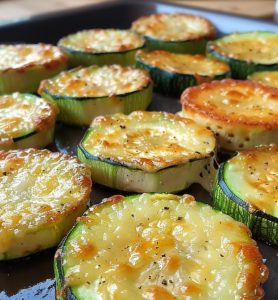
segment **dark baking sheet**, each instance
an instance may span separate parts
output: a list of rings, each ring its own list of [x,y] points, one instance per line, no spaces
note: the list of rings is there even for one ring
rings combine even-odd
[[[133,20],[142,15],[158,12],[187,12],[204,16],[210,19],[217,27],[219,34],[228,33],[234,31],[242,31],[261,30],[278,31],[278,26],[273,23],[264,21],[245,18],[185,7],[152,1],[120,1],[111,3],[101,4],[33,18],[24,21],[6,25],[0,27],[0,42],[39,42],[56,43],[58,39],[64,35],[81,29],[97,27],[110,28],[128,28]],[[55,249],[51,249],[26,258],[13,261],[0,263],[0,300],[13,299],[55,299],[55,284],[52,265]],[[278,300],[278,249],[258,242],[260,249],[270,270],[270,276],[264,287],[266,293],[265,299]],[[55,144],[50,148],[75,154],[76,145],[80,140],[85,129],[64,126],[61,124],[57,124]],[[150,110],[162,110],[173,112],[180,110],[179,99],[155,95]],[[91,202],[96,203],[106,196],[122,193],[94,184]],[[198,185],[194,185],[186,191],[196,196],[198,200],[210,203],[210,199],[207,193]]]

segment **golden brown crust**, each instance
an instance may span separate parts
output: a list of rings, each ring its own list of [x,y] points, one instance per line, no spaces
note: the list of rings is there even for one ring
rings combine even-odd
[[[261,127],[270,130],[278,127],[278,90],[274,88],[265,86],[260,84],[249,81],[227,79],[220,81],[215,81],[208,83],[204,83],[198,86],[186,89],[181,96],[181,103],[184,110],[199,114],[203,116],[223,123],[224,124],[230,124],[254,127]]]
[[[32,57],[28,60],[24,61],[24,57],[26,57],[23,52],[23,59],[18,65],[4,67],[5,62],[1,63],[4,64],[0,68],[0,72],[15,72],[22,73],[30,69],[38,67],[47,69],[48,70],[54,69],[60,65],[66,64],[69,58],[57,47],[52,45],[41,43],[37,44],[28,44],[6,45],[0,45],[0,50],[6,48],[8,53],[9,48],[20,56],[20,53],[25,51],[23,49],[29,48],[33,51],[39,56],[41,55],[41,59],[32,60]],[[1,57],[0,61],[1,62]]]
[[[182,13],[172,13],[174,14],[166,13],[159,13],[146,16],[142,16],[132,23],[132,29],[144,35],[145,36],[152,37],[159,40],[170,41],[174,41],[199,40],[205,37],[206,38],[211,39],[216,36],[216,32],[214,27],[212,23],[208,20],[204,18],[199,16]],[[169,30],[169,35],[167,35],[167,27],[172,24],[177,28],[177,23],[180,19],[180,21],[190,22],[194,21],[194,22],[202,24],[203,30],[194,32],[191,28],[190,30],[185,24],[184,26],[180,25],[179,27],[183,27],[182,29],[180,28],[180,32],[177,37],[173,37],[173,33]],[[169,18],[173,18],[177,20],[167,20]]]

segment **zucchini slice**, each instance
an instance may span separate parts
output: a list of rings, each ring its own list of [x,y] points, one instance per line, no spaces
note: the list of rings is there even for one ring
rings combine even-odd
[[[182,115],[193,120],[202,125],[208,127],[215,132],[218,144],[222,150],[229,152],[240,150],[256,146],[262,144],[278,143],[278,90],[273,88],[249,81],[227,79],[220,81],[214,81],[210,83],[205,83],[199,86],[189,88],[181,95],[182,111]]]
[[[141,17],[132,23],[132,27],[131,29],[143,35],[145,39],[147,48],[150,50],[159,49],[179,53],[184,53],[201,54],[205,53],[207,41],[215,37],[216,33],[214,26],[210,21],[202,17],[183,13],[163,13],[159,14],[154,14]]]
[[[55,270],[57,299],[74,299],[78,300],[93,299],[171,299],[248,299],[257,300],[262,298],[264,293],[261,284],[265,282],[268,276],[268,270],[262,261],[262,257],[256,244],[251,238],[249,229],[244,225],[200,202],[196,202],[193,196],[187,195],[179,196],[168,194],[144,194],[126,197],[118,195],[108,198],[104,202],[89,209],[83,217],[79,218],[78,222],[63,241],[57,251],[55,257]]]
[[[256,72],[252,74],[249,76],[248,77],[249,80],[263,84],[269,86],[276,88],[278,88],[278,71],[262,71],[260,72]]]
[[[102,116],[95,119],[92,123],[78,147],[77,151],[79,159],[91,167],[93,181],[119,190],[139,192],[170,192],[183,190],[193,183],[198,182],[210,191],[215,173],[213,165],[215,145],[215,138],[211,131],[191,121],[169,113],[161,112],[147,112],[137,111],[129,115],[117,114],[110,116]]]
[[[90,170],[75,158],[65,154],[59,153],[53,153],[47,150],[41,150],[29,149],[27,150],[20,150],[0,151],[0,260],[6,260],[25,256],[41,250],[49,248],[57,245],[79,216],[85,211],[91,188]]]
[[[237,220],[246,224],[251,230],[254,236],[270,244],[278,245],[278,164],[278,145],[271,145],[269,146],[262,146],[246,150],[241,152],[237,155],[221,165],[218,173],[213,194],[214,207],[230,215]]]
[[[150,52],[138,51],[136,57],[136,66],[148,70],[154,82],[154,87],[160,92],[166,94],[179,95],[188,87],[196,85],[214,80],[218,80],[230,77],[230,69],[228,65],[220,61],[209,59],[204,56],[199,55],[181,54],[176,54],[161,50],[158,50]]]
[[[243,33],[235,33],[223,37],[214,41],[209,42],[207,46],[207,52],[210,57],[222,60],[230,65],[233,78],[246,79],[248,75],[257,71],[268,70],[278,70],[278,33],[268,32],[247,32]]]
[[[97,116],[107,114],[111,114],[119,112],[124,113],[129,113],[135,110],[145,110],[151,102],[152,94],[152,82],[148,73],[144,70],[116,65],[102,66],[92,66],[85,68],[78,68],[63,72],[51,79],[46,80],[41,83],[38,93],[44,98],[54,100],[58,105],[60,109],[60,113],[58,119],[65,123],[77,125],[90,125],[91,121]]]
[[[0,150],[19,149],[34,147],[37,148],[41,148],[51,143],[52,144],[56,118],[58,109],[55,103],[50,102],[31,94],[26,94],[14,93],[12,94],[4,95],[0,96]]]
[[[0,45],[0,93],[25,92],[36,92],[41,80],[52,77],[67,68],[67,58],[58,47],[53,46],[40,43],[41,44],[28,44],[6,45]]]
[[[58,42],[58,46],[69,56],[69,62],[70,66],[75,67],[81,65],[87,66],[95,64],[98,65],[118,64],[126,66],[135,64],[135,54],[137,50],[144,47],[144,39],[138,34],[129,30],[109,29],[92,29],[90,30],[84,30],[67,36],[63,38]]]

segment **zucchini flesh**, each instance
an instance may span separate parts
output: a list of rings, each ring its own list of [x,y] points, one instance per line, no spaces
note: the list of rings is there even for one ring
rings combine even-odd
[[[270,32],[248,32],[244,33],[234,33],[214,41],[209,42],[207,46],[207,54],[211,57],[222,60],[230,65],[232,73],[232,77],[238,79],[246,79],[248,75],[258,71],[268,70],[266,71],[278,70],[278,34]]]
[[[0,151],[0,221],[1,225],[0,236],[0,260],[7,260],[25,256],[57,245],[65,234],[71,227],[77,217],[83,213],[86,208],[86,204],[89,199],[91,186],[90,172],[88,168],[79,162],[76,158],[60,153],[53,153],[47,150],[28,149],[26,150],[20,150]]]
[[[18,45],[0,45],[0,93],[27,92],[36,92],[39,86],[40,82],[44,79],[54,76],[67,68],[67,57],[61,52],[59,48],[50,45],[40,44],[28,45],[30,44],[20,44]]]
[[[252,81],[267,85],[268,86],[276,88],[278,88],[278,71],[264,71],[260,72],[256,72],[248,76],[248,79]]]
[[[78,222],[61,244],[55,255],[55,270],[57,299],[110,299],[114,298],[125,299],[183,299],[187,297],[194,299],[231,299],[245,297],[252,299],[260,299],[264,293],[260,285],[267,279],[267,268],[262,262],[262,258],[256,245],[250,237],[250,233],[246,226],[221,213],[215,211],[209,206],[196,202],[192,196],[188,195],[179,196],[168,194],[144,194],[126,197],[118,195],[107,199],[102,203],[91,208]],[[252,276],[252,284],[248,285],[238,284],[248,276]],[[225,284],[219,285],[218,275]]]
[[[159,49],[179,53],[184,53],[201,54],[205,52],[207,40],[215,36],[215,30],[212,24],[207,19],[197,16],[187,14],[177,13],[170,14],[164,13],[160,14],[154,14],[141,17],[132,23],[132,30],[136,31],[144,36],[146,41],[146,45],[149,50]]]
[[[145,110],[151,102],[152,92],[152,85],[150,77],[146,71],[129,67],[124,67],[117,65],[99,67],[93,66],[86,68],[79,68],[64,72],[53,78],[42,82],[39,91],[42,97],[55,101],[58,105],[60,109],[60,113],[58,119],[67,124],[82,125],[89,125],[96,116],[107,114],[111,114],[119,112],[124,113],[129,113],[135,110]]]
[[[139,35],[128,30],[104,29],[93,29],[89,30],[84,30],[67,36],[63,38],[58,42],[58,46],[69,56],[69,63],[72,68],[80,65],[89,66],[94,64],[99,65],[119,64],[125,66],[135,64],[135,54],[137,50],[144,47],[144,39]]]
[[[278,154],[277,146],[273,145],[269,146],[261,146],[256,148],[243,151],[225,163],[220,166],[217,177],[213,194],[214,207],[221,210],[235,218],[235,219],[244,223],[250,228],[254,236],[266,242],[274,245],[278,245],[278,216],[277,193],[277,168],[276,163]]]
[[[49,102],[34,95],[30,94],[13,93],[12,94],[0,96],[0,150],[18,149],[31,148],[29,147],[41,148],[51,143],[53,139],[56,117],[58,110],[55,103]]]
[[[178,54],[168,52],[166,51],[158,50],[150,52],[139,51],[136,56],[136,66],[145,69],[150,72],[150,74],[154,82],[154,86],[156,90],[165,94],[179,95],[188,87],[196,85],[214,80],[218,80],[230,77],[230,70],[228,65],[220,61],[212,60],[200,55]]]
[[[196,181],[210,191],[213,176],[215,171],[213,166],[215,143],[213,133],[189,120],[170,114],[158,112],[134,112],[128,116],[120,114],[96,118],[91,125],[78,147],[78,158],[91,167],[93,180],[104,185],[125,191],[148,192],[166,192],[183,190]]]

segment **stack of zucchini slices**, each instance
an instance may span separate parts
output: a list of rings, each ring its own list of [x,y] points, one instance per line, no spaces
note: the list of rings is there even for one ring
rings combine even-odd
[[[81,65],[87,66],[95,64],[97,65],[118,64],[126,66],[135,64],[135,55],[136,51],[144,46],[144,39],[138,33],[127,30],[111,29],[93,29],[89,30],[84,30],[67,36],[63,38],[58,42],[58,46],[68,55],[70,67],[75,67]]]
[[[96,116],[107,114],[111,114],[119,112],[124,113],[129,113],[135,110],[145,110],[151,102],[152,92],[152,82],[148,73],[144,70],[138,69],[131,67],[125,67],[118,65],[98,66],[94,65],[86,68],[77,68],[63,72],[53,78],[42,81],[38,92],[43,97],[57,103],[60,109],[59,119],[65,123],[77,125],[89,125]]]
[[[247,225],[252,231],[254,236],[274,245],[278,245],[278,150],[278,145],[272,145],[268,146],[262,146],[242,151],[226,162],[221,164],[218,173],[213,194],[214,207],[221,210]]]
[[[19,149],[27,148],[31,147],[40,148],[44,147],[49,144],[52,143],[53,139],[56,117],[58,109],[55,103],[50,102],[31,94],[14,93],[0,96],[0,150]]]
[[[16,45],[0,45],[0,93],[25,92],[36,92],[41,80],[51,77],[66,69],[67,63],[67,56],[57,47],[51,45],[41,44],[18,44]]]
[[[205,53],[207,41],[215,37],[216,33],[214,26],[210,21],[202,17],[198,16],[181,13],[162,13],[160,14],[154,14],[141,17],[132,23],[131,29],[143,35],[145,39],[147,48],[150,50],[154,50],[159,49],[179,53]]]
[[[214,170],[213,163],[215,147],[215,139],[212,132],[190,120],[165,112],[140,112],[136,111],[129,115],[117,114],[110,116],[101,116],[94,120],[78,147],[78,157],[92,168],[92,180],[107,186],[125,191],[144,192],[173,192],[182,190],[197,181],[210,191]]]
[[[55,260],[56,289],[57,299],[191,299],[249,299],[258,300],[262,298],[264,293],[261,284],[265,282],[268,276],[267,268],[262,262],[262,257],[246,226],[200,202],[196,202],[192,196],[187,195],[179,196],[168,194],[143,194],[129,197],[115,196],[107,199],[102,203],[92,207],[79,220],[61,244],[56,253]]]

